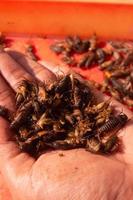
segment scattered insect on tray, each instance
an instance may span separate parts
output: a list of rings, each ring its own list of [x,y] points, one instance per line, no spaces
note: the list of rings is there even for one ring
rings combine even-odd
[[[91,37],[86,38],[88,39],[83,39],[77,36],[69,36],[64,39],[57,42],[51,45],[50,49],[61,57],[62,61],[69,65],[69,66],[74,67],[82,68],[83,70],[88,69],[94,66],[99,68],[99,70],[103,71],[104,77],[104,81],[98,89],[112,96],[116,99],[122,103],[127,105],[129,108],[133,109],[133,41],[101,41],[95,34]],[[80,54],[80,59],[75,56]],[[95,85],[97,86],[97,82]]]

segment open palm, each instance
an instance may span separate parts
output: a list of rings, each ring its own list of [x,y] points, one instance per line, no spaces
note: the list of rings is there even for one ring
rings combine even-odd
[[[104,200],[125,199],[129,200],[132,199],[133,191],[133,133],[132,135],[133,128],[132,119],[130,119],[127,125],[120,133],[123,143],[123,152],[110,156],[95,155],[88,152],[83,149],[77,149],[66,151],[56,151],[48,152],[42,155],[36,160],[25,153],[20,152],[17,146],[12,139],[12,134],[9,130],[9,124],[4,119],[0,118],[1,135],[0,140],[0,168],[1,172],[14,200],[93,200]],[[56,77],[53,71],[57,71],[56,67],[53,68],[53,66],[46,63],[46,69],[40,64],[26,58],[22,54],[21,56],[13,52],[9,52],[11,56],[4,52],[0,53],[0,69],[1,73],[0,78],[0,105],[4,105],[13,110],[15,109],[14,100],[15,92],[17,85],[17,83],[26,78],[31,80],[36,78],[42,81],[52,82]],[[114,101],[113,103],[121,112],[122,108],[122,105]],[[123,107],[123,111],[131,118],[132,118],[132,113]],[[65,73],[69,70],[64,67],[60,70]],[[60,156],[61,152],[63,156]]]

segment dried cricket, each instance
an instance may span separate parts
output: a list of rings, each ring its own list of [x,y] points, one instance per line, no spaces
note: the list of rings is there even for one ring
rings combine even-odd
[[[62,53],[65,49],[63,45],[65,44],[61,42],[57,42],[59,43],[56,43],[50,46],[51,50],[57,54],[58,54]]]
[[[38,58],[35,54],[35,47],[32,45],[28,45],[27,50],[26,48],[26,53],[28,57],[35,61],[39,60],[38,59]]]
[[[105,63],[106,55],[105,51],[101,48],[97,48],[96,53],[97,59],[99,64],[103,63],[104,61]]]
[[[114,116],[110,119],[102,126],[97,130],[98,132],[98,136],[100,139],[100,136],[104,134],[109,133],[112,131],[116,131],[117,129],[117,131],[123,127],[127,122],[128,118],[126,117],[128,116],[123,113],[121,113],[117,116]]]

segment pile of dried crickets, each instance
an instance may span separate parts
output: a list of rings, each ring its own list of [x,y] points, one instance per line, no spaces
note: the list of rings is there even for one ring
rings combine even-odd
[[[77,36],[71,37],[66,37],[66,39],[58,41],[49,47],[57,54],[60,54],[62,60],[67,64],[71,66],[81,67],[79,68],[87,69],[94,66],[98,66],[100,70],[102,70],[104,74],[104,83],[98,88],[114,97],[121,102],[127,105],[131,108],[133,108],[133,41],[109,41],[103,43],[97,39],[96,35],[94,35],[88,39],[82,39]],[[81,55],[78,58],[77,55]]]
[[[87,68],[93,64],[98,62],[98,63],[102,62],[103,58],[101,59],[101,55],[102,53],[102,57],[105,57],[104,52],[99,49],[95,50],[97,47],[97,39],[95,34],[93,37],[88,40],[89,39],[81,39],[80,37],[76,36],[73,37],[69,36],[64,40],[59,41],[54,44],[53,44],[50,46],[51,50],[55,52],[57,55],[61,54],[61,57],[62,61],[63,61],[69,65],[73,66],[84,67],[82,68]],[[75,58],[75,54],[76,56],[77,54],[81,55],[82,53],[82,57],[79,60]],[[96,53],[93,51],[96,50]]]
[[[16,105],[17,109],[15,113],[10,113],[6,108],[0,107],[0,115],[7,118],[10,122],[10,128],[14,131],[17,142],[20,148],[21,149],[33,155],[40,155],[44,150],[51,149],[63,149],[84,148],[89,151],[95,153],[111,153],[119,149],[119,140],[116,134],[127,122],[127,117],[124,113],[114,114],[114,111],[111,106],[109,101],[110,100],[98,103],[94,94],[90,86],[86,83],[78,79],[73,74],[69,74],[50,85],[46,85],[42,83],[31,82],[27,80],[24,80],[19,84],[16,96]]]

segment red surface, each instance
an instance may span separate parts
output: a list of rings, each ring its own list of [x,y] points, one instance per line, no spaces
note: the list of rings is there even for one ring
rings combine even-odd
[[[60,70],[62,64],[64,65],[58,56],[50,50],[49,45],[58,40],[56,39],[41,38],[26,37],[28,38],[16,37],[9,37],[7,38],[9,42],[8,43],[11,49],[13,50],[20,51],[23,53],[25,53],[26,52],[27,44],[33,44],[36,50],[36,54],[40,59],[41,60],[49,61],[60,65]],[[100,83],[102,82],[103,78],[103,73],[96,67],[91,68],[87,70],[83,70],[79,68],[73,67],[74,70],[80,73],[86,78],[94,80]]]

